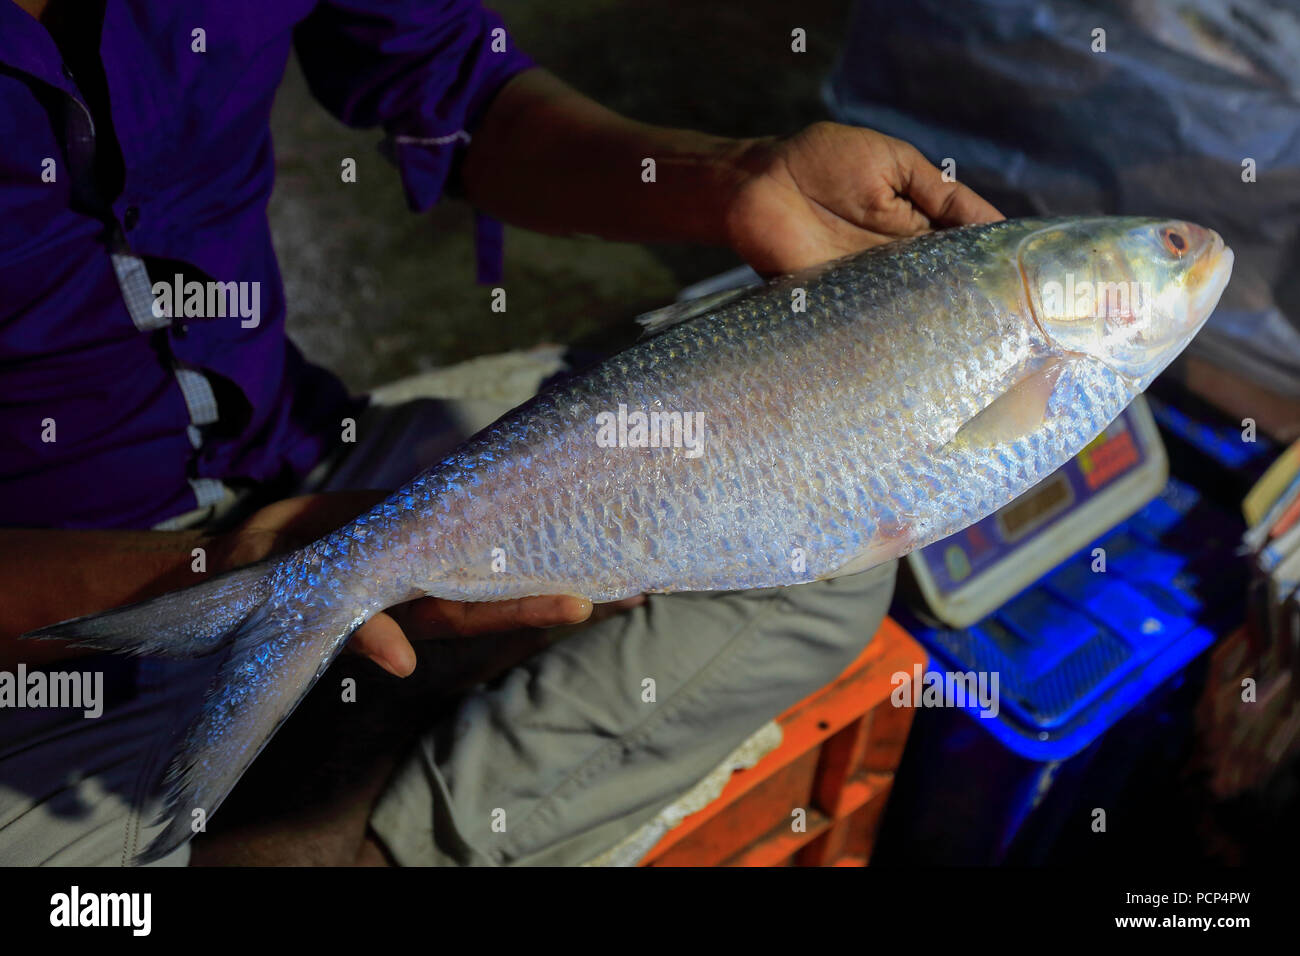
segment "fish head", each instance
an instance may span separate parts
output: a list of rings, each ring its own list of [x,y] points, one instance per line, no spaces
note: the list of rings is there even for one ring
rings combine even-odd
[[[1130,217],[1102,217],[1055,222],[1026,236],[1018,250],[1019,265],[1036,322],[1052,344],[1066,351],[1087,354],[1108,366],[1137,391],[1141,391],[1179,354],[1212,313],[1231,274],[1233,253],[1217,232],[1187,221]]]

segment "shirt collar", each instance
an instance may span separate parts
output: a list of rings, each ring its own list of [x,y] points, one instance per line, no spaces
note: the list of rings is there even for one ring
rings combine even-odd
[[[4,64],[30,74],[43,81],[70,93],[74,93],[74,87],[62,72],[62,58],[52,38],[43,26],[11,0],[0,0],[0,64]]]

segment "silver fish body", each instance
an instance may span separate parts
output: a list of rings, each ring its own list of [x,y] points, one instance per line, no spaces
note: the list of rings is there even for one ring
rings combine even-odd
[[[363,613],[420,593],[472,602],[565,592],[604,602],[647,591],[734,589],[796,584],[897,557],[969,525],[1016,497],[1067,461],[1119,414],[1141,387],[1102,361],[1085,355],[1064,364],[1042,422],[1014,440],[981,446],[952,441],[960,429],[1035,364],[1065,354],[1034,319],[1017,255],[1024,237],[1051,224],[1024,220],[934,234],[864,252],[767,287],[640,344],[516,409],[378,507],[286,564],[283,589],[319,602],[322,592],[300,577],[345,555],[357,568],[335,596]],[[704,424],[697,458],[681,447],[600,447],[598,417],[619,409],[696,414]],[[791,308],[796,290],[804,290],[804,312]]]
[[[1178,352],[1207,317],[1227,280],[1232,255],[1216,234],[1191,224],[1153,219],[1015,220],[945,231],[872,249],[769,284],[671,328],[546,391],[507,415],[354,522],[272,565],[243,571],[134,607],[39,632],[140,653],[228,653],[205,710],[179,750],[172,807],[182,821],[194,806],[211,812],[355,629],[378,610],[423,594],[474,602],[562,592],[605,602],[638,593],[792,585],[865,569],[957,531],[1011,501],[1081,451]],[[1087,308],[1055,292],[1091,282],[1130,283],[1134,299]],[[634,413],[661,415],[658,447],[642,447]],[[150,850],[156,857],[189,834],[174,825]],[[673,413],[692,416],[693,434],[675,431]],[[208,623],[193,621],[195,606],[211,609]]]

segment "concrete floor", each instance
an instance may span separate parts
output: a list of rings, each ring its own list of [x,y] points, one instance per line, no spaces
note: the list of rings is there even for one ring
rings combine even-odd
[[[507,229],[505,279],[510,310],[502,316],[488,310],[489,289],[475,285],[471,209],[447,199],[426,216],[408,212],[396,172],[376,151],[381,132],[349,130],[314,103],[296,63],[290,64],[273,112],[278,177],[269,212],[288,295],[290,333],[309,358],[338,372],[354,391],[470,357],[553,342],[605,346],[634,334],[630,321],[636,314],[671,300],[680,287],[738,263],[728,250],[662,245],[650,246],[547,237],[512,228]],[[814,0],[796,7],[774,0],[722,5],[659,0],[499,0],[490,4],[502,14],[520,47],[580,90],[637,119],[731,135],[788,133],[825,116],[818,89],[833,60],[849,0]],[[357,159],[358,182],[343,185],[338,172],[344,156]],[[790,31],[798,25],[808,33],[808,53],[790,52]]]

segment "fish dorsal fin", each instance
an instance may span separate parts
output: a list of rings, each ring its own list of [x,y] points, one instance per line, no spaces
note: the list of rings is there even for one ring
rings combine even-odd
[[[742,286],[709,293],[642,314],[635,319],[643,328],[643,339],[650,338],[682,323],[698,317],[752,294],[771,289],[802,285],[814,281],[843,261],[862,254],[858,252],[801,269],[794,272],[771,277],[766,283],[760,281],[752,270],[744,267],[718,278],[727,279],[747,273],[750,279]]]
[[[724,290],[673,304],[638,316],[635,321],[643,327],[643,338],[653,337],[677,325],[700,316],[754,291],[757,286],[749,285],[743,287]]]
[[[962,425],[949,443],[950,447],[986,448],[1015,441],[1031,433],[1042,424],[1046,416],[1048,403],[1060,377],[1070,360],[1066,357],[1052,356],[1038,361],[1012,381],[1010,385],[987,406]]]

